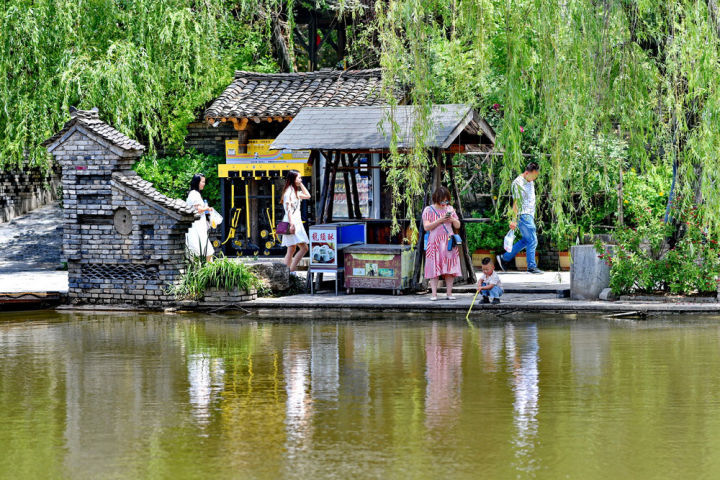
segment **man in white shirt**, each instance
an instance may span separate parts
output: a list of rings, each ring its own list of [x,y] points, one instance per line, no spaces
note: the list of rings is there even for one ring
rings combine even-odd
[[[539,165],[535,162],[530,162],[526,167],[525,171],[514,180],[511,186],[513,198],[513,217],[510,222],[510,229],[519,228],[522,238],[515,243],[512,250],[496,257],[498,264],[502,270],[506,270],[504,264],[512,260],[521,250],[526,249],[528,273],[539,274],[545,273],[538,268],[535,259],[535,252],[537,245],[537,237],[534,219],[536,206],[534,183],[539,174]]]

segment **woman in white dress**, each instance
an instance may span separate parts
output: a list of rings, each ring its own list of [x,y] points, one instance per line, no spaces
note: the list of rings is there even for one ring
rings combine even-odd
[[[205,256],[208,262],[212,261],[214,250],[208,238],[208,222],[206,218],[206,214],[214,210],[206,204],[201,195],[201,192],[204,188],[206,181],[205,176],[201,174],[195,174],[191,181],[190,190],[186,202],[189,205],[196,208],[197,212],[201,215],[199,219],[194,222],[186,235],[186,244],[189,251],[196,256]]]
[[[285,213],[283,219],[284,222],[288,222],[295,227],[295,234],[283,235],[281,246],[287,247],[287,252],[284,259],[284,263],[288,266],[291,272],[296,271],[297,265],[302,257],[307,253],[308,249],[309,239],[302,222],[300,204],[302,200],[306,200],[312,197],[302,182],[302,178],[297,170],[290,170],[286,176],[286,182],[283,191],[282,200]]]

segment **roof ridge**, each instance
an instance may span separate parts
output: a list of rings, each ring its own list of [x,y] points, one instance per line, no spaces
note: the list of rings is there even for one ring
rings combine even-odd
[[[113,172],[112,177],[124,185],[139,193],[150,200],[177,213],[185,215],[194,215],[197,213],[194,208],[181,199],[173,199],[161,193],[154,188],[153,183],[144,179],[137,174],[129,176],[120,172]]]
[[[141,153],[145,150],[145,146],[116,129],[100,119],[98,109],[94,108],[90,110],[80,110],[71,108],[70,114],[71,118],[64,125],[60,131],[40,144],[46,148],[64,136],[71,128],[77,125],[81,125],[97,136],[126,151],[137,151]]]
[[[255,72],[240,70],[236,70],[234,76],[235,80],[243,78],[246,79],[257,79],[261,80],[280,79],[290,80],[294,78],[330,78],[347,76],[356,77],[375,77],[381,75],[381,68],[375,68],[373,69],[351,70],[326,69],[310,72],[274,73]]]

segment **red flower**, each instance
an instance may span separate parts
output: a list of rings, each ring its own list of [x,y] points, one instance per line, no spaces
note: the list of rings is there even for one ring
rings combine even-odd
[[[524,133],[524,130],[523,126],[520,126],[520,132],[523,133]]]
[[[500,107],[501,106],[497,103],[494,103],[492,107],[495,111],[499,111]]]

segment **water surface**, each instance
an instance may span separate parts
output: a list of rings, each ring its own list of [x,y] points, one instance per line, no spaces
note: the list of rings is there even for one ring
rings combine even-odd
[[[719,478],[720,470],[720,317],[680,317],[643,321],[614,321],[592,316],[495,316],[469,325],[460,317],[402,315],[354,319],[350,316],[283,322],[246,316],[58,314],[50,311],[0,315],[0,478],[474,478]]]

